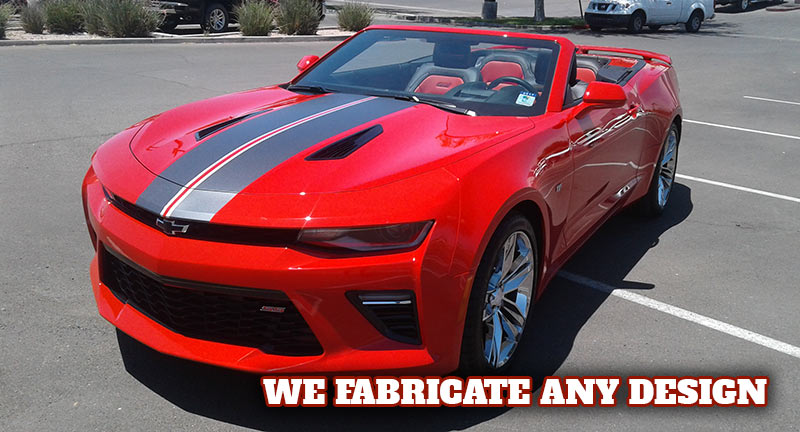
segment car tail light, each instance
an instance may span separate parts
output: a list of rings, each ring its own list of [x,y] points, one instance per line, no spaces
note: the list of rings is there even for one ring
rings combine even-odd
[[[390,339],[405,343],[417,345],[421,344],[414,291],[403,290],[401,291],[352,291],[347,293],[347,297],[365,318],[383,335]]]
[[[297,241],[301,245],[324,249],[333,252],[370,252],[393,251],[416,248],[423,242],[433,224],[432,220],[412,223],[388,225],[375,227],[308,229],[301,230]]]

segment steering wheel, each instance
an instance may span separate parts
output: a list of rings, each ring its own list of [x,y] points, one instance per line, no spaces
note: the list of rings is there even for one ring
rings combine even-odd
[[[510,76],[503,76],[492,81],[487,87],[490,89],[494,89],[498,85],[505,82],[512,83],[520,86],[532,93],[536,93],[538,91],[534,85],[522,79],[516,77]]]

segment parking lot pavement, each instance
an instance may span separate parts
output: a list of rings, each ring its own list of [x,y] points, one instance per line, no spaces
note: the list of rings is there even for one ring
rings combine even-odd
[[[331,43],[288,44],[5,47],[0,54],[0,235],[4,246],[0,252],[0,419],[8,430],[85,430],[168,429],[217,430],[229,425],[277,431],[357,428],[435,430],[474,429],[503,430],[556,429],[625,430],[658,429],[797,430],[798,358],[787,351],[750,342],[739,333],[724,333],[666,310],[646,306],[596,288],[609,285],[795,347],[800,346],[799,320],[800,202],[694,180],[710,180],[800,198],[800,143],[796,139],[696,123],[684,123],[678,170],[680,175],[669,210],[658,220],[646,221],[624,214],[614,218],[569,262],[538,305],[514,372],[539,378],[548,375],[770,375],[769,407],[761,409],[721,408],[466,409],[286,410],[265,409],[255,377],[165,357],[116,332],[97,313],[88,283],[89,244],[80,203],[79,184],[93,149],[114,133],[150,115],[187,102],[290,78],[300,55],[325,53]],[[792,15],[756,11],[743,14],[721,14],[696,36],[673,30],[632,36],[617,32],[567,34],[576,42],[647,49],[671,55],[678,71],[686,120],[800,137],[800,106],[785,102],[800,102],[800,36]],[[772,102],[743,96],[782,100]]]

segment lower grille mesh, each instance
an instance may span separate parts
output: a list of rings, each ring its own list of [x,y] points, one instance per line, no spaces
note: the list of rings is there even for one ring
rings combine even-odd
[[[197,288],[198,283],[166,280],[136,268],[104,249],[101,259],[101,280],[117,298],[173,331],[192,338],[257,348],[266,353],[291,356],[320,355],[323,351],[318,341],[299,312],[286,295],[278,291],[267,291],[232,288],[236,292],[231,293],[224,287],[210,287]]]

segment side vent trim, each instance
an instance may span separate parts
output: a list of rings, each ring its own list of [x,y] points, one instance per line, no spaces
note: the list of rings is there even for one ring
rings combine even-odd
[[[375,125],[339,140],[325,147],[306,157],[307,161],[333,160],[342,159],[348,156],[384,132],[381,125]]]

